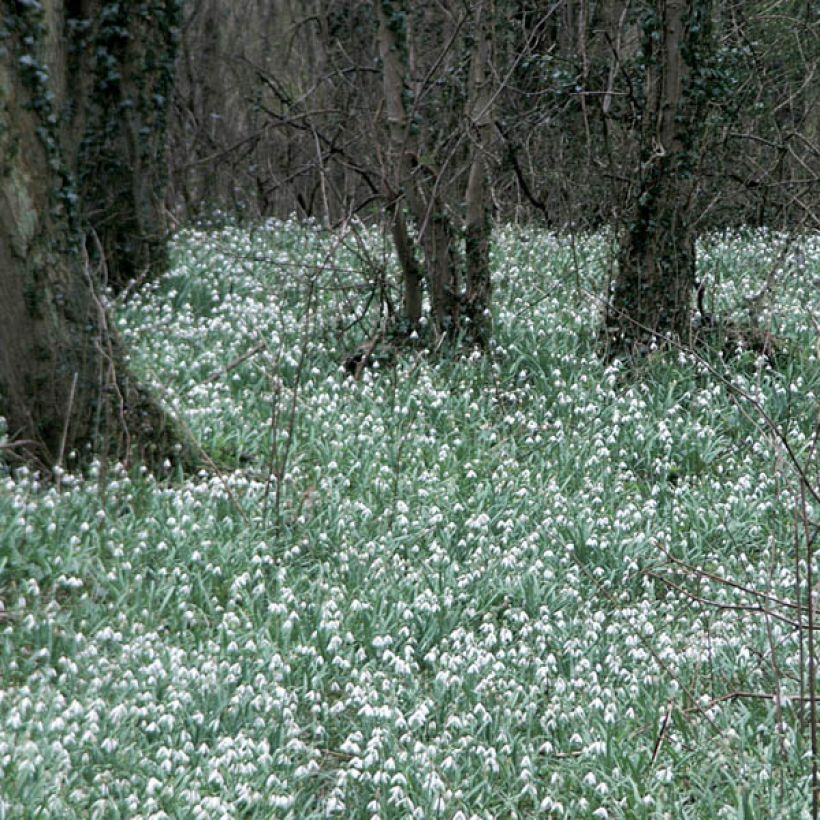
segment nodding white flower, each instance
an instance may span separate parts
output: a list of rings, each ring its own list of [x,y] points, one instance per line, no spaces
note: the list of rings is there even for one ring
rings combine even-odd
[[[475,530],[486,529],[490,521],[490,517],[486,513],[482,513],[470,519],[466,523],[467,528]]]

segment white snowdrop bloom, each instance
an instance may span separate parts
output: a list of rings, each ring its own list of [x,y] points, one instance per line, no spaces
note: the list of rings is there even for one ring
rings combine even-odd
[[[419,729],[427,723],[429,712],[427,705],[422,703],[410,715],[407,720],[409,726],[413,729]]]
[[[490,517],[486,513],[482,513],[468,520],[465,525],[468,529],[477,530],[485,529],[490,522]]]
[[[332,795],[328,800],[325,806],[325,816],[331,816],[344,813],[346,809],[344,802],[340,799]]]
[[[363,739],[361,733],[357,732],[347,738],[340,747],[340,751],[346,754],[357,755],[361,753],[361,748],[360,744]]]
[[[24,724],[23,718],[17,710],[12,710],[6,720],[6,727],[12,730],[19,730]]]
[[[393,641],[392,636],[388,635],[383,635],[381,636],[377,636],[372,640],[371,644],[375,649],[380,650],[384,649],[392,645]]]
[[[500,770],[500,766],[498,762],[496,750],[491,747],[484,750],[483,759],[483,764],[486,769],[493,773],[497,773]]]
[[[392,786],[389,793],[388,800],[388,805],[402,806],[405,801],[405,794],[404,789],[400,786]]]
[[[655,779],[662,783],[666,784],[671,783],[674,779],[674,773],[672,769],[668,767],[663,767],[665,768],[658,769],[655,775]]]
[[[562,816],[564,813],[563,804],[554,800],[551,796],[547,796],[542,799],[539,808],[540,812],[545,814],[549,812],[555,815]]]
[[[118,748],[119,744],[118,740],[114,738],[109,737],[104,739],[100,745],[102,749],[106,752],[110,754],[114,752]]]
[[[429,791],[435,791],[437,792],[443,790],[444,784],[439,776],[435,771],[431,771],[427,774],[424,785],[424,788]]]

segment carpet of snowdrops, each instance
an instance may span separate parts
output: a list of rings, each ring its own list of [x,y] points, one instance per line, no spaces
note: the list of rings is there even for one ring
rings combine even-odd
[[[805,602],[805,541],[795,525],[795,468],[759,412],[762,407],[812,476],[810,447],[820,386],[817,333],[820,238],[790,244],[777,234],[751,232],[704,239],[698,260],[712,310],[742,320],[768,277],[772,288],[755,306],[758,322],[784,340],[776,369],[753,352],[702,361],[684,352],[655,353],[631,371],[596,357],[596,336],[611,250],[605,237],[566,239],[530,230],[500,230],[494,246],[494,343],[489,353],[411,346],[351,379],[340,364],[377,329],[381,294],[369,285],[377,274],[394,283],[397,268],[377,231],[330,232],[294,222],[268,222],[254,229],[187,230],[176,238],[171,272],[121,305],[117,319],[134,368],[201,443],[208,461],[198,476],[153,475],[111,464],[64,476],[59,490],[22,469],[0,477],[0,817],[290,817],[421,818],[560,817],[798,817],[809,812],[811,760],[800,696],[807,660],[794,625]]]

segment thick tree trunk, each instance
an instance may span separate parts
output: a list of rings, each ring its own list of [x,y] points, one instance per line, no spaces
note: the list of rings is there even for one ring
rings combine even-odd
[[[92,452],[156,466],[165,459],[192,461],[190,450],[176,446],[180,439],[158,404],[137,385],[129,375],[121,348],[106,314],[99,275],[103,260],[92,266],[85,252],[86,205],[75,183],[87,169],[81,158],[96,118],[88,112],[89,87],[72,74],[82,57],[63,39],[69,30],[65,4],[56,0],[36,5],[15,4],[17,11],[7,14],[4,23],[8,33],[0,51],[0,415],[5,416],[15,452],[45,468],[61,466],[72,451],[85,460]],[[139,197],[133,196],[118,212],[138,221]],[[87,19],[97,19],[104,3],[84,3]],[[131,160],[122,142],[115,140],[109,148],[124,151],[123,164]],[[117,247],[104,260],[110,268],[118,263]],[[61,119],[65,111],[73,113],[71,123]]]
[[[704,130],[705,89],[701,86],[703,62],[709,51],[711,0],[667,0],[655,9],[656,18],[646,26],[644,93],[640,130],[640,167],[636,170],[637,184],[621,236],[618,260],[618,275],[606,321],[609,352],[660,343],[669,335],[687,340],[690,326],[692,297],[695,281],[695,234],[692,224],[699,144]]]
[[[383,65],[383,89],[388,128],[389,144],[385,174],[388,198],[400,209],[402,198],[406,202],[419,230],[419,240],[423,248],[432,317],[437,330],[441,333],[454,330],[457,322],[457,273],[452,260],[452,230],[443,205],[435,194],[435,179],[428,185],[430,170],[419,166],[418,124],[410,125],[407,107],[410,89],[409,66],[411,55],[410,13],[406,2],[382,0],[378,4],[380,53]],[[412,325],[419,320],[421,311],[421,281],[409,237],[402,217],[394,225],[394,237],[403,271],[406,317]],[[432,193],[424,195],[428,188]]]
[[[417,222],[421,223],[420,233],[423,245],[429,283],[431,315],[436,328],[439,333],[456,336],[460,329],[460,284],[459,265],[455,234],[446,207],[438,196],[431,194],[425,211],[421,211],[421,204],[417,205]],[[435,181],[430,179],[430,188],[435,188]],[[425,169],[424,174],[430,174]]]
[[[166,116],[173,85],[177,30],[180,12],[179,4],[170,0],[155,0],[147,4],[86,2],[81,20],[88,28],[70,38],[70,49],[77,55],[73,67],[83,79],[82,120],[84,133],[79,150],[77,173],[83,221],[96,236],[88,245],[93,256],[100,248],[105,256],[106,284],[118,293],[132,280],[159,273],[167,264],[166,247],[167,231],[163,208],[167,179],[166,144]]]
[[[679,189],[682,183],[673,161],[659,160],[655,169],[642,182],[641,200],[625,230],[618,253],[618,276],[613,297],[611,319],[623,337],[630,340],[657,341],[671,334],[681,340],[688,339],[695,282],[695,235],[689,223],[688,195]]]

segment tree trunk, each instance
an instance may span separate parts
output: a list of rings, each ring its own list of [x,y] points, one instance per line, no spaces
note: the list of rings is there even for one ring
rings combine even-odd
[[[379,49],[383,67],[383,87],[388,133],[388,148],[386,154],[386,166],[383,172],[385,195],[393,210],[392,232],[403,275],[405,321],[414,328],[422,317],[422,277],[402,210],[402,198],[404,193],[412,206],[414,199],[413,192],[405,190],[410,184],[410,158],[417,150],[417,136],[408,127],[405,105],[405,73],[408,47],[406,30],[408,13],[406,7],[385,1],[377,3],[379,26]]]
[[[88,244],[92,256],[100,248],[105,258],[106,284],[118,293],[131,281],[159,273],[167,264],[166,247],[167,230],[162,207],[167,183],[166,142],[166,116],[172,91],[180,5],[172,0],[156,0],[147,4],[97,2],[80,3],[84,8],[81,19],[89,28],[71,38],[70,49],[77,52],[71,70],[83,78],[80,121],[84,127],[76,168],[83,222],[97,236]],[[65,16],[77,3],[65,3]]]
[[[428,199],[421,202],[416,206],[417,222],[421,224],[420,232],[428,274],[432,318],[438,333],[456,336],[460,329],[460,283],[458,255],[454,230],[444,203],[435,193],[431,193]],[[425,167],[420,176],[420,183],[429,176],[428,186],[433,192],[436,186],[435,173]],[[422,202],[427,208],[422,211]]]
[[[396,203],[392,220],[392,235],[403,274],[403,299],[405,320],[412,329],[418,325],[422,315],[422,274],[415,253],[413,243],[408,233],[406,222],[400,203]]]
[[[442,190],[448,183],[445,170],[435,166],[439,158],[427,143],[437,143],[422,115],[421,99],[434,81],[431,77],[418,79],[424,72],[414,68],[412,18],[407,0],[381,0],[377,5],[379,24],[379,45],[383,68],[383,91],[389,138],[384,173],[386,198],[392,207],[400,208],[403,200],[418,229],[418,240],[423,250],[425,275],[430,301],[430,312],[436,332],[456,336],[463,330],[470,341],[486,343],[490,332],[489,313],[490,286],[489,263],[490,221],[486,155],[491,142],[492,118],[491,56],[493,13],[492,0],[485,0],[472,10],[473,28],[471,37],[469,86],[465,111],[465,128],[470,141],[467,191],[459,194],[465,215],[465,254],[461,250],[458,227],[454,223]],[[421,312],[421,281],[403,221],[394,221],[393,233],[403,271],[407,317],[414,323]],[[462,274],[466,275],[467,292],[462,294]],[[453,164],[452,154],[444,158],[442,165]],[[424,25],[435,25],[429,18]]]
[[[159,406],[130,376],[121,347],[106,314],[99,273],[105,262],[109,269],[123,270],[119,254],[127,251],[115,243],[93,267],[85,251],[85,235],[98,209],[83,198],[103,187],[102,180],[91,184],[84,160],[93,137],[111,159],[126,165],[132,160],[131,148],[117,133],[109,144],[94,124],[113,119],[113,112],[93,110],[102,105],[117,105],[116,99],[91,101],[92,87],[76,69],[88,66],[87,41],[67,42],[70,33],[84,30],[76,19],[69,25],[67,3],[52,0],[38,4],[16,4],[16,11],[5,16],[8,34],[0,49],[0,414],[6,418],[14,452],[44,468],[60,467],[73,451],[82,459],[94,453],[157,466],[165,459],[193,461],[189,448],[176,446],[181,439]],[[130,235],[130,226],[144,218],[136,212],[148,203],[136,192],[106,216],[102,234]],[[141,143],[142,164],[162,160],[161,141],[146,133]],[[105,2],[83,3],[84,20],[100,21]],[[148,38],[148,19],[143,17],[129,31]],[[123,82],[139,83],[139,78],[124,75]],[[161,40],[169,50],[173,38]],[[153,158],[144,152],[154,145]],[[158,31],[155,45],[166,33]],[[152,18],[159,27],[161,14]]]
[[[474,341],[483,346],[489,341],[491,331],[490,310],[491,287],[490,258],[491,220],[488,179],[487,156],[491,145],[493,132],[493,89],[491,83],[492,43],[494,8],[493,0],[485,0],[473,6],[474,30],[470,69],[468,126],[473,131],[470,135],[472,158],[465,199],[466,212],[465,237],[465,267],[467,291],[465,302],[465,310],[471,323],[468,332]]]
[[[380,55],[383,63],[383,91],[388,124],[389,146],[385,176],[388,180],[388,194],[398,208],[403,197],[419,230],[419,240],[423,248],[432,319],[438,333],[455,333],[458,325],[458,271],[453,244],[454,234],[445,207],[436,192],[436,172],[419,161],[418,123],[410,123],[408,109],[412,104],[413,90],[409,80],[412,42],[410,15],[406,0],[382,0],[378,3]],[[414,255],[406,249],[399,252],[404,274],[405,306],[421,306],[421,290]]]
[[[606,320],[607,340],[611,352],[644,348],[671,335],[688,340],[695,275],[695,234],[692,223],[697,180],[698,149],[704,130],[706,95],[702,74],[710,46],[711,0],[668,0],[658,5],[652,4],[645,26],[643,100],[639,129],[640,165],[636,170],[637,183],[621,236],[618,257],[618,274]]]

